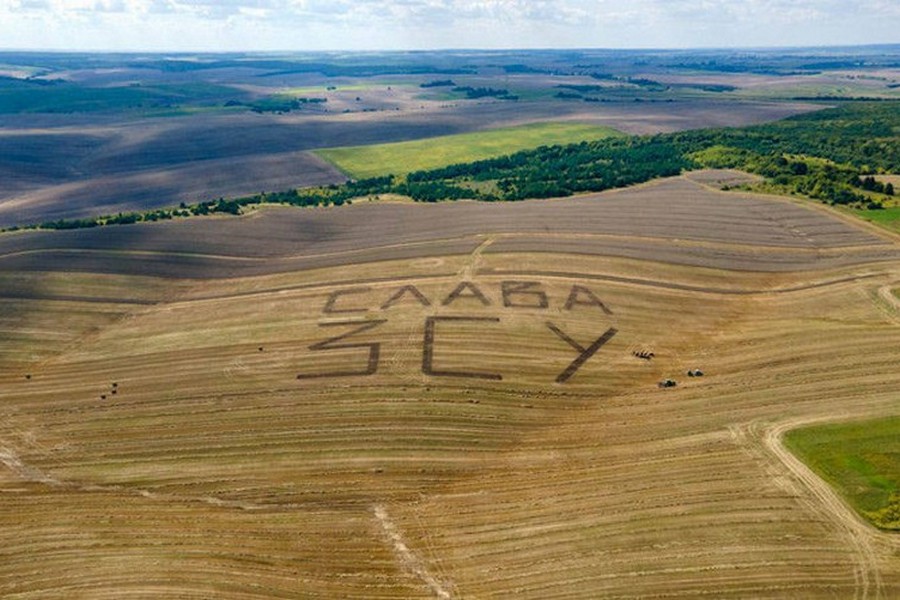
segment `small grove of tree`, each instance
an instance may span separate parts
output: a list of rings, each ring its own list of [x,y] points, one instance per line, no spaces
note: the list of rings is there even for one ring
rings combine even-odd
[[[887,502],[882,508],[875,511],[868,511],[866,514],[875,524],[879,528],[892,531],[900,531],[900,492],[895,492],[891,493]]]
[[[510,94],[509,90],[484,87],[458,86],[451,89],[451,91],[465,94],[468,99],[477,99],[487,97],[493,97],[506,100],[517,100],[518,96]]]
[[[239,101],[229,101],[225,106],[244,106],[257,113],[264,113],[269,112],[284,113],[302,109],[304,106],[312,104],[322,104],[327,102],[327,98],[313,97],[292,97],[285,95],[275,95],[249,103],[243,103]]]
[[[445,80],[435,80],[428,82],[420,84],[420,88],[424,88],[449,87],[453,87],[457,84],[451,79],[447,79]]]
[[[894,196],[894,185],[890,182],[884,183],[876,180],[873,176],[869,175],[861,178],[857,178],[854,184],[865,190],[884,194],[890,196]]]
[[[87,228],[95,227],[101,224],[95,219],[72,219],[68,220],[60,219],[60,220],[44,222],[39,225],[38,228],[42,229],[61,230]]]

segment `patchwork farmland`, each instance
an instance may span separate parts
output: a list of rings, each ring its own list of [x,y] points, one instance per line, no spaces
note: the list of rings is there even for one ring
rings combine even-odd
[[[219,198],[345,182],[346,175],[314,153],[351,154],[358,159],[347,171],[366,172],[366,155],[358,146],[373,145],[389,158],[408,157],[389,144],[420,141],[440,136],[471,135],[488,154],[558,142],[604,135],[611,129],[634,135],[766,122],[819,109],[820,103],[785,98],[782,77],[757,78],[729,68],[738,57],[723,56],[719,87],[702,89],[709,74],[676,68],[680,76],[670,85],[646,81],[643,86],[628,80],[635,75],[672,75],[667,58],[592,51],[577,53],[516,51],[491,53],[300,54],[269,59],[255,54],[199,55],[22,53],[4,52],[0,60],[0,180],[0,227],[162,208]],[[835,74],[806,76],[807,84],[829,90],[840,84],[849,93],[890,98],[892,77],[860,79]],[[429,86],[451,76],[461,91],[502,85],[497,69],[515,71],[525,63],[531,68],[502,82],[517,100],[469,96],[451,86]],[[617,70],[616,78],[598,85],[591,64]],[[779,55],[762,59],[779,61],[791,73],[798,58]],[[446,152],[442,161],[476,156],[470,147],[457,154]],[[415,145],[398,147],[429,165]],[[577,89],[590,89],[590,98],[572,98]],[[767,98],[764,90],[772,90],[777,101]]]
[[[821,207],[782,198],[717,190],[713,182],[734,178],[735,173],[706,172],[583,197],[512,204],[369,204],[304,210],[262,207],[243,216],[60,232],[28,231],[0,237],[0,597],[358,598],[817,597],[891,598],[900,595],[900,539],[874,527],[783,447],[782,436],[805,425],[895,418],[898,409],[900,313],[891,291],[900,287],[900,246],[896,237]]]

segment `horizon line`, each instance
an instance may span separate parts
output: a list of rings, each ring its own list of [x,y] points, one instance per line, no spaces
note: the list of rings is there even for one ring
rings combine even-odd
[[[894,48],[900,49],[900,42],[875,42],[863,44],[762,45],[732,46],[699,46],[593,47],[589,46],[567,47],[518,47],[496,48],[463,47],[431,48],[364,48],[354,49],[342,48],[320,49],[247,49],[225,50],[201,49],[128,49],[94,48],[90,49],[62,48],[0,48],[0,54],[15,53],[76,54],[169,54],[192,55],[203,54],[216,55],[239,54],[299,54],[304,53],[317,54],[352,53],[365,54],[388,53],[430,53],[447,52],[470,53],[550,52],[657,52],[712,51],[784,51]]]

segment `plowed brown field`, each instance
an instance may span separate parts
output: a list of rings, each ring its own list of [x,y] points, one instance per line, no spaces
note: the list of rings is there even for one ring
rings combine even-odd
[[[733,101],[698,100],[660,105],[658,109],[639,103],[593,105],[550,102],[465,104],[457,107],[410,97],[403,111],[360,112],[351,95],[354,113],[343,115],[333,101],[330,115],[264,114],[195,115],[187,119],[119,119],[113,116],[32,114],[4,116],[0,140],[0,227],[167,207],[218,198],[343,182],[346,176],[308,151],[317,149],[405,141],[538,122],[566,120],[608,126],[628,133],[643,134],[709,127],[745,125],[772,121],[820,108],[815,104],[799,102]]]
[[[900,539],[872,529],[780,445],[783,431],[806,423],[900,412],[900,313],[883,295],[900,283],[900,247],[896,240],[819,210],[780,199],[715,191],[678,177],[640,188],[573,199],[515,204],[359,205],[334,210],[262,209],[252,216],[83,231],[0,235],[0,598],[695,598],[891,598],[900,596]],[[662,378],[678,380],[676,388],[657,388]]]

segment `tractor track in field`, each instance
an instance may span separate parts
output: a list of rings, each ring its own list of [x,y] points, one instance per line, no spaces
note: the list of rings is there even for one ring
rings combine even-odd
[[[32,292],[27,293],[7,290],[0,293],[0,299],[5,300],[20,300],[53,301],[82,303],[105,304],[113,304],[143,306],[152,306],[161,303],[155,300],[149,300],[134,298],[121,298],[94,296],[71,295],[59,294],[61,295]]]
[[[772,294],[784,294],[804,291],[863,280],[879,276],[880,274],[873,273],[844,277],[790,287],[765,289],[741,289],[719,288],[708,286],[697,286],[667,282],[663,281],[598,274],[579,274],[561,271],[485,269],[479,272],[480,275],[505,276],[528,276],[593,280],[675,290],[709,294],[746,296]]]
[[[60,490],[74,490],[79,492],[115,494],[137,496],[142,498],[185,503],[202,503],[221,508],[227,508],[254,511],[291,508],[287,505],[266,505],[219,498],[212,496],[188,496],[169,494],[162,494],[145,489],[112,484],[94,484],[60,479],[23,462],[16,452],[8,446],[0,446],[0,465],[4,466],[22,482],[41,485]]]
[[[894,288],[899,284],[895,282],[893,284],[882,286],[878,291],[880,296],[897,310],[900,311],[900,298],[897,297],[894,292]]]
[[[484,252],[495,240],[495,236],[489,236],[480,244],[472,252],[469,259],[459,273],[459,276],[464,280],[471,280],[475,275],[479,273],[481,269],[479,268],[482,263],[482,256]]]
[[[398,283],[408,281],[433,281],[444,280],[456,276],[465,277],[469,271],[467,266],[460,272],[454,273],[448,272],[432,274],[334,280],[234,293],[202,295],[186,298],[174,298],[170,300],[134,300],[115,298],[27,293],[0,293],[0,299],[66,301],[92,303],[128,304],[152,306],[164,305],[171,306],[180,304],[243,298],[310,290],[316,290],[352,286]],[[484,268],[477,271],[475,276],[508,277],[538,277],[560,279],[597,281],[705,294],[735,296],[746,296],[795,293],[880,277],[885,273],[869,273],[831,279],[791,287],[742,289],[690,285],[657,280],[634,278],[611,275],[556,271],[528,270],[511,270]]]
[[[802,419],[791,421],[785,421],[769,428],[764,432],[763,443],[766,450],[788,469],[791,473],[816,500],[820,512],[827,516],[841,531],[853,552],[857,565],[854,573],[857,589],[854,597],[860,600],[874,599],[879,600],[885,597],[878,559],[873,543],[873,534],[870,529],[836,493],[832,488],[785,448],[782,442],[784,434],[788,431],[809,423]]]
[[[895,282],[882,286],[876,291],[874,299],[876,307],[891,321],[896,325],[900,325],[900,299],[895,294],[894,290],[900,283]]]
[[[373,514],[378,524],[389,541],[393,552],[404,570],[415,576],[427,586],[433,596],[439,600],[449,600],[454,596],[446,588],[444,584],[429,572],[422,560],[409,547],[396,525],[390,517],[384,505],[373,506]]]
[[[882,600],[887,598],[881,572],[878,546],[900,549],[900,540],[879,531],[864,521],[836,492],[831,486],[816,474],[784,446],[783,438],[789,431],[805,426],[834,421],[833,417],[800,417],[772,424],[753,422],[732,426],[730,430],[733,440],[751,454],[772,464],[774,469],[784,472],[800,486],[790,486],[799,495],[806,505],[833,524],[845,540],[854,560],[855,600]]]

